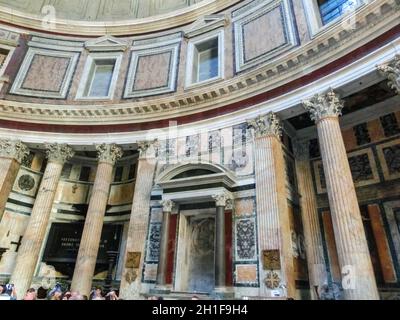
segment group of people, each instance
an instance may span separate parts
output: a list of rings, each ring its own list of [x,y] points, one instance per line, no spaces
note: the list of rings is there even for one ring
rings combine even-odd
[[[118,291],[114,290],[104,293],[102,289],[99,286],[92,290],[89,296],[83,295],[78,292],[74,291],[62,290],[61,284],[57,284],[51,291],[42,287],[38,288],[37,290],[33,288],[28,289],[23,298],[23,300],[120,300],[118,296]],[[5,285],[0,285],[0,300],[17,300],[17,297],[15,287],[13,284],[7,284]]]

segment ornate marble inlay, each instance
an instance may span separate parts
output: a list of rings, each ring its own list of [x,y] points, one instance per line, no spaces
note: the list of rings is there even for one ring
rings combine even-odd
[[[252,219],[241,219],[236,222],[236,244],[237,260],[254,260],[256,255],[256,230],[255,221],[252,217]]]
[[[400,145],[394,145],[383,149],[383,152],[388,170],[390,175],[398,173],[400,173]]]
[[[354,156],[349,158],[349,162],[354,182],[357,182],[366,180],[373,179],[373,174],[371,166],[369,159],[368,154],[365,153],[360,155]]]
[[[160,243],[161,235],[161,224],[151,224],[150,227],[148,243],[147,261],[150,261],[157,262],[159,258]]]

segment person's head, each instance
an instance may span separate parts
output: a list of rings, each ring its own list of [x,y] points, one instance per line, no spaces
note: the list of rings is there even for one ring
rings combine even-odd
[[[61,300],[62,296],[62,292],[58,291],[56,291],[51,298],[51,300]]]
[[[63,295],[62,300],[69,300],[71,296],[71,292],[67,292]]]
[[[39,287],[37,291],[37,299],[46,299],[48,290],[44,289],[43,287]]]
[[[4,289],[3,285],[0,285],[0,294],[2,294],[4,290]]]
[[[24,300],[36,300],[36,290],[33,288],[29,288],[31,289],[28,289],[25,295]]]

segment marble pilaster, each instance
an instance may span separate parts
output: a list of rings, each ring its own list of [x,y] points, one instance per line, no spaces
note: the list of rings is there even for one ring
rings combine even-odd
[[[146,244],[146,240],[149,218],[151,192],[153,185],[155,171],[157,162],[155,156],[154,143],[148,142],[139,142],[138,145],[140,153],[138,164],[137,174],[133,200],[132,210],[129,225],[125,256],[120,289],[120,296],[125,299],[140,299],[141,295],[141,273],[143,269],[144,261],[144,255]],[[129,256],[133,256],[139,261],[127,264]]]
[[[57,186],[59,181],[64,163],[72,157],[74,153],[70,147],[64,144],[51,144],[46,146],[48,162],[41,182],[27,227],[22,239],[21,247],[19,249],[15,267],[11,276],[10,282],[15,284],[17,292],[17,297],[21,299],[31,284],[42,245],[44,240],[50,217]]]
[[[1,221],[4,211],[6,203],[13,186],[14,182],[19,170],[21,162],[23,159],[29,152],[28,148],[20,141],[6,140],[2,139],[0,142],[0,221]]]
[[[122,149],[114,144],[103,144],[96,146],[98,157],[98,165],[93,188],[86,217],[73,277],[71,286],[71,290],[79,292],[85,295],[89,295],[95,270],[96,262],[100,243],[104,217],[109,196],[110,187],[113,177],[113,168],[117,160],[122,157]]]
[[[256,187],[257,217],[260,261],[259,266],[260,270],[260,295],[272,297],[272,290],[281,290],[282,294],[291,297],[295,297],[295,288],[294,267],[292,249],[288,202],[287,197],[285,167],[282,145],[280,140],[281,132],[281,126],[280,121],[275,114],[271,113],[248,122],[249,127],[254,128],[255,177]],[[267,269],[263,262],[263,254],[268,255],[278,251],[280,258],[280,269],[273,270]],[[280,281],[280,286],[273,287],[267,279],[271,276],[278,276]]]
[[[162,287],[166,285],[166,273],[168,254],[168,236],[170,221],[170,217],[174,203],[170,200],[165,200],[161,202],[163,209],[163,217],[161,230],[160,253],[158,266],[157,279],[157,285]]]
[[[326,181],[328,197],[331,210],[335,236],[342,276],[342,281],[345,299],[354,300],[370,300],[379,299],[375,278],[361,216],[354,185],[343,139],[339,122],[339,118],[343,107],[343,103],[334,91],[331,90],[324,94],[319,94],[307,101],[303,102],[305,109],[309,111],[312,119],[316,122],[322,159]]]
[[[300,197],[301,213],[304,232],[305,244],[308,268],[311,296],[313,300],[318,299],[318,290],[325,284],[327,284],[327,276],[323,248],[322,236],[319,222],[316,198],[314,189],[310,163],[309,158],[309,141],[295,141],[293,145],[296,159],[296,172]]]

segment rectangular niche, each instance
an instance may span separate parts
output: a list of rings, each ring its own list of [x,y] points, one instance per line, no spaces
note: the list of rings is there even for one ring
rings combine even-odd
[[[132,98],[150,96],[173,92],[176,90],[176,86],[178,63],[180,44],[181,38],[176,39],[161,43],[154,39],[154,43],[150,41],[144,45],[135,46],[134,42],[125,91],[124,98]],[[142,42],[136,42],[139,44]]]
[[[67,95],[69,88],[79,57],[79,52],[74,52],[56,51],[47,49],[35,48],[30,48],[16,78],[10,91],[10,93],[19,95],[59,99],[65,99]]]
[[[263,1],[254,1],[232,13],[232,19],[234,26],[234,30],[235,64],[236,72],[240,72],[244,70],[270,60],[280,55],[298,45],[298,34],[294,19],[294,15],[291,0],[276,0],[266,3]]]

